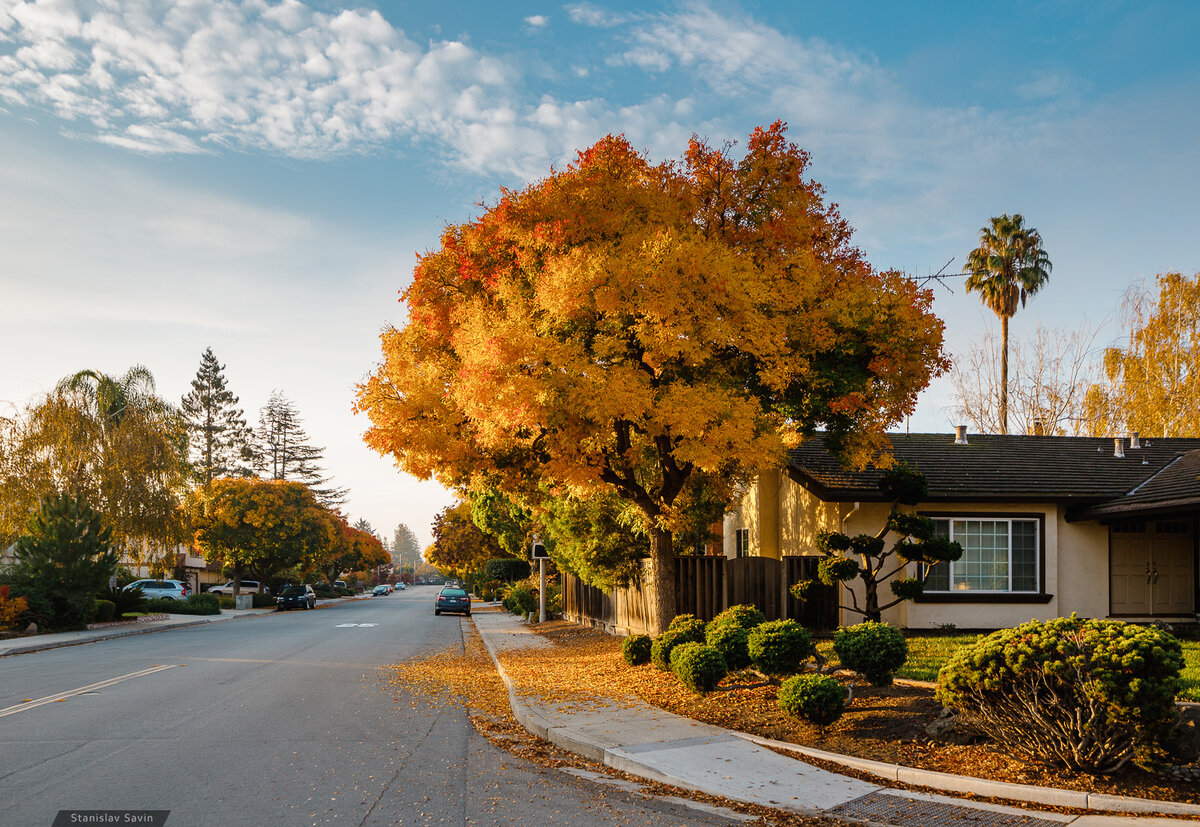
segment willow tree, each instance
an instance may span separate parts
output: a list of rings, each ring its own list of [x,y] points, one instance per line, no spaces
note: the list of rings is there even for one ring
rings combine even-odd
[[[679,499],[694,474],[704,473],[720,498],[728,500],[733,485],[781,462],[789,445],[822,428],[832,449],[848,460],[862,462],[886,449],[885,429],[912,410],[917,393],[944,367],[941,323],[930,311],[931,296],[897,273],[875,271],[850,242],[851,230],[817,184],[804,178],[810,156],[786,140],[784,124],[754,130],[741,160],[694,138],[681,161],[653,164],[621,137],[609,136],[580,154],[571,165],[519,191],[506,191],[476,220],[445,229],[439,249],[421,255],[411,285],[403,295],[409,324],[382,334],[383,362],[358,391],[357,407],[372,420],[365,441],[409,473],[461,489],[526,490],[532,481],[579,498],[610,492],[635,506],[649,540],[649,595],[655,625],[665,627],[675,611],[673,533],[681,521]]]
[[[979,293],[984,304],[1001,319],[1001,366],[999,388],[999,424],[1002,435],[1008,433],[1008,377],[1009,319],[1048,281],[1052,265],[1043,247],[1040,234],[1034,229],[1025,227],[1021,214],[1007,214],[992,218],[990,224],[980,229],[980,245],[968,255],[967,291]]]

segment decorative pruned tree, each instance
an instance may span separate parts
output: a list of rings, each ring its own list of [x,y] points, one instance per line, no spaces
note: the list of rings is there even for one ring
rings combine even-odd
[[[922,594],[931,567],[939,563],[960,559],[962,552],[960,544],[934,535],[934,521],[918,514],[900,511],[897,506],[914,506],[926,498],[928,489],[925,476],[901,463],[881,473],[879,488],[892,503],[892,509],[883,527],[876,535],[860,534],[852,537],[839,532],[822,532],[817,539],[817,549],[824,556],[818,566],[818,579],[831,587],[841,583],[848,602],[843,602],[841,608],[860,614],[867,620],[881,621],[883,611]],[[812,593],[817,581],[807,579],[792,586],[790,591],[797,599],[804,600]],[[889,583],[893,599],[880,603],[880,585]],[[910,564],[918,564],[918,576],[897,578]],[[857,578],[862,581],[863,601],[861,605],[851,582]],[[889,545],[886,538],[890,532],[896,535],[895,541]]]
[[[673,533],[681,528],[680,498],[694,473],[705,473],[717,499],[727,501],[734,485],[781,463],[787,447],[821,427],[831,450],[860,464],[887,450],[886,429],[913,409],[917,393],[944,368],[941,322],[930,311],[931,295],[897,273],[877,273],[850,243],[850,227],[805,174],[810,156],[785,138],[785,125],[755,129],[740,160],[693,138],[681,163],[652,164],[623,138],[610,136],[581,153],[573,164],[518,192],[507,191],[478,220],[444,230],[440,249],[422,256],[405,297],[408,325],[383,332],[383,364],[359,389],[357,407],[372,419],[366,442],[418,478],[436,477],[449,488],[474,492],[482,484],[520,493],[533,479],[547,484],[554,496],[614,494],[635,506],[649,542],[648,596],[655,628],[664,629],[675,613]]]
[[[1006,215],[991,218],[991,224],[980,229],[980,245],[968,255],[967,290],[979,293],[984,304],[1000,317],[1002,335],[999,392],[999,417],[1000,433],[1008,434],[1008,362],[1009,320],[1021,306],[1048,281],[1052,266],[1037,230],[1025,227],[1021,214]]]
[[[295,405],[280,391],[276,389],[260,412],[259,426],[256,432],[255,466],[266,478],[276,480],[294,480],[304,483],[325,507],[335,509],[345,503],[348,489],[329,486],[330,479],[321,466],[324,448],[310,445]]]
[[[195,477],[201,484],[207,484],[217,477],[253,475],[253,454],[251,445],[253,434],[246,421],[243,411],[237,407],[238,399],[228,388],[223,373],[225,366],[218,362],[210,346],[202,355],[200,365],[191,383],[192,390],[181,399],[181,407],[188,432],[192,466]]]

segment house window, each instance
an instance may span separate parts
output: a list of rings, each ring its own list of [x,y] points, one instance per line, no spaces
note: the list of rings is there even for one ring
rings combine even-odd
[[[957,561],[936,564],[930,568],[926,586],[926,592],[1037,592],[1039,588],[1040,533],[1038,519],[957,517],[953,518],[934,518],[935,534],[959,543],[963,549],[963,556]]]
[[[735,557],[740,558],[745,557],[749,555],[749,529],[737,529],[735,532]]]

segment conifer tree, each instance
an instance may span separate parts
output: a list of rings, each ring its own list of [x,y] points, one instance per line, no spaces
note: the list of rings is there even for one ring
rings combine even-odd
[[[216,478],[228,476],[252,476],[253,452],[251,448],[252,433],[246,422],[243,410],[237,407],[239,399],[228,389],[223,372],[225,366],[219,363],[210,346],[202,355],[200,366],[191,384],[192,390],[182,398],[181,403],[188,431],[192,465],[197,479],[206,485]]]
[[[309,438],[302,425],[302,421],[293,403],[280,391],[276,389],[260,412],[259,425],[256,434],[255,468],[267,479],[301,481],[311,489],[321,504],[328,508],[335,508],[345,503],[348,489],[332,486],[321,465],[324,448],[309,444]]]

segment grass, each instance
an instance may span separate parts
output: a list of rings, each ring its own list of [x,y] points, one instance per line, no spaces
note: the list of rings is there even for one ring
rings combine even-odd
[[[975,642],[983,635],[975,634],[955,634],[957,635],[913,636],[908,638],[909,652],[908,660],[895,676],[913,680],[936,681],[939,669],[959,649]],[[1177,696],[1179,700],[1200,702],[1200,640],[1181,640],[1185,665],[1181,673],[1183,687]],[[818,651],[832,663],[837,661],[830,641],[821,641],[818,645]]]

